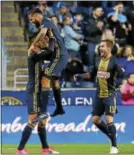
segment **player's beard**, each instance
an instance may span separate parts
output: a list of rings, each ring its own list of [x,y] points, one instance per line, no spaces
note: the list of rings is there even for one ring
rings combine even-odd
[[[40,23],[37,21],[34,22],[34,23],[38,29],[40,27]]]

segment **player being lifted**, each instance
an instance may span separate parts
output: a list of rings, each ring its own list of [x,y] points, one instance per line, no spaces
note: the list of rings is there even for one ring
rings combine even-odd
[[[61,101],[61,94],[59,82],[59,77],[61,72],[65,67],[67,63],[68,59],[68,55],[67,51],[64,46],[63,41],[57,28],[53,23],[52,21],[46,18],[44,18],[41,11],[37,9],[35,9],[29,13],[29,20],[33,23],[37,25],[40,25],[41,29],[41,30],[36,39],[32,44],[29,50],[29,54],[32,54],[35,50],[35,46],[44,33],[46,33],[46,29],[47,29],[51,30],[52,34],[55,39],[55,45],[56,45],[53,53],[50,54],[48,50],[44,55],[44,57],[40,57],[40,59],[46,59],[45,56],[50,59],[51,63],[49,64],[48,68],[45,69],[45,73],[46,79],[44,80],[46,85],[51,83],[53,90],[56,103],[56,109],[52,115],[53,116],[55,116],[59,114],[64,114],[64,112]],[[51,86],[46,86],[49,87]],[[52,48],[51,46],[50,48]],[[36,56],[37,58],[37,55]]]
[[[41,26],[40,31],[39,33],[33,42],[28,51],[28,63],[29,79],[27,87],[27,102],[29,118],[28,123],[24,129],[16,154],[26,154],[25,146],[35,126],[38,124],[38,135],[39,135],[42,146],[42,153],[54,153],[56,154],[59,153],[49,148],[46,137],[46,119],[48,116],[46,112],[48,99],[48,94],[50,86],[50,80],[56,89],[60,88],[59,87],[59,77],[61,72],[65,67],[67,63],[68,57],[68,55],[63,43],[63,42],[58,31],[56,27],[51,20],[48,19],[43,17],[42,12],[38,9],[34,9],[36,10],[32,10],[29,14],[29,17],[30,21]],[[41,38],[47,35],[48,30],[51,30],[53,35],[53,39],[51,43],[54,41],[54,51],[50,51],[52,50],[48,48],[45,49],[43,53],[40,53],[40,47],[39,43]],[[51,61],[44,73],[45,83],[42,88],[45,89],[42,96],[41,87],[42,87],[40,82],[41,80],[41,74],[40,61],[44,59],[45,58],[46,60],[46,54],[50,59],[50,54],[51,56]],[[60,109],[58,109],[57,114],[60,114]],[[45,41],[49,38],[47,37],[46,36]],[[57,106],[57,108],[62,108],[58,106]],[[38,49],[36,46],[39,45]],[[42,103],[45,101],[47,103]]]
[[[110,152],[111,154],[115,154],[119,152],[117,145],[116,136],[116,129],[114,123],[114,116],[117,111],[116,108],[116,100],[115,81],[117,73],[122,74],[123,74],[124,70],[118,66],[117,61],[117,60],[113,55],[112,57],[111,51],[113,46],[113,42],[110,40],[102,40],[100,44],[99,51],[100,49],[100,57],[96,59],[96,61],[92,73],[77,74],[73,76],[75,81],[79,78],[88,79],[95,77],[97,81],[96,83],[97,85],[97,90],[96,99],[93,104],[93,109],[92,113],[93,117],[93,123],[105,134],[106,134],[111,141],[111,145]],[[106,118],[106,124],[102,119],[101,121],[101,117],[104,113]]]

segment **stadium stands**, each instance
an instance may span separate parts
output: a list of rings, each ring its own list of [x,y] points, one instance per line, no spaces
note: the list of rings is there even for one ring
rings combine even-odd
[[[19,26],[18,13],[15,12],[14,7],[14,2],[10,1],[6,2],[2,2],[2,19],[1,17],[2,23],[2,37],[4,41],[7,48],[8,58],[9,56],[10,61],[11,62],[7,63],[7,89],[9,89],[13,88],[14,78],[14,71],[18,68],[26,68],[27,66],[27,61],[26,56],[27,58],[27,52],[28,44],[25,42],[24,41],[23,28]]]
[[[115,6],[120,5],[121,7],[120,14],[118,18],[121,24],[121,28],[125,27],[125,32],[126,36],[125,41],[125,45],[129,45],[134,46],[133,42],[134,28],[133,30],[134,25],[133,21],[134,21],[133,9],[134,9],[134,2],[120,2],[122,3],[114,2],[89,2],[85,3],[81,1],[77,2],[63,2],[57,1],[54,2],[44,1],[44,4],[41,9],[44,11],[45,16],[51,18],[50,13],[55,12],[58,21],[60,22],[56,25],[58,26],[61,32],[63,39],[65,39],[64,36],[65,33],[63,28],[64,24],[59,20],[64,17],[65,14],[71,16],[72,24],[72,29],[78,33],[85,35],[82,39],[78,40],[79,44],[80,44],[80,48],[78,52],[78,58],[82,63],[84,69],[78,73],[89,71],[91,67],[89,60],[91,56],[91,49],[89,50],[88,46],[91,41],[91,37],[92,33],[89,37],[87,36],[89,29],[84,30],[91,24],[92,25],[91,20],[93,12],[98,15],[97,11],[101,9],[100,15],[101,19],[96,16],[98,21],[103,21],[104,28],[100,28],[99,24],[93,25],[100,29],[99,32],[103,34],[105,29],[109,28],[112,29],[109,24],[109,19],[111,14],[113,17]],[[31,34],[28,33],[28,11],[33,8],[40,6],[38,1],[26,1],[22,2],[16,1],[17,2],[7,1],[2,3],[2,37],[4,41],[7,48],[8,60],[9,58],[11,62],[7,63],[7,88],[11,89],[14,85],[14,72],[19,69],[27,68],[27,54],[28,44],[29,38]],[[63,86],[70,87],[84,87],[85,84],[74,84],[74,81],[72,81],[72,73],[68,74],[68,68],[66,73],[62,75],[68,75],[67,77],[63,77],[63,81],[68,83]],[[116,25],[112,35],[114,35],[115,44],[120,43],[117,39],[115,32],[119,25]],[[127,20],[127,24],[122,22],[124,15]],[[122,45],[117,49],[117,55],[121,51]],[[17,88],[24,89],[26,86],[18,86]],[[100,45],[95,43],[96,47]],[[73,58],[68,62],[73,61]],[[74,66],[75,69],[79,66]],[[89,83],[93,81],[90,81],[86,86],[89,84],[91,86]],[[99,48],[95,48],[96,51]],[[82,82],[87,82],[86,80]],[[71,79],[69,82],[68,79]],[[98,10],[95,8],[99,8]],[[64,11],[68,11],[65,13]],[[94,31],[90,25],[92,30]],[[78,18],[81,17],[81,19]],[[21,79],[24,80],[26,79]]]

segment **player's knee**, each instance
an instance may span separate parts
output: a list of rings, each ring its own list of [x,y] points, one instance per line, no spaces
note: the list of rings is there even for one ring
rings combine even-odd
[[[28,120],[32,120],[31,121],[35,119],[37,117],[37,113],[31,113],[33,114],[29,114],[28,119]]]
[[[46,127],[46,120],[44,120],[46,119],[42,120],[37,124],[41,127]]]
[[[94,124],[99,124],[100,122],[100,117],[98,116],[93,116],[92,120]]]
[[[31,126],[29,127],[34,128],[37,124],[38,123],[33,123],[32,120],[29,120],[28,122],[28,126]]]
[[[114,120],[113,116],[107,115],[106,116],[106,123],[109,124],[114,121]]]
[[[41,85],[42,89],[49,89],[50,87],[50,79],[46,78],[47,77],[42,77],[41,81]]]
[[[33,123],[32,121],[37,118],[37,114],[36,113],[34,114],[29,114],[28,119],[28,125],[32,127],[35,127],[37,123]]]

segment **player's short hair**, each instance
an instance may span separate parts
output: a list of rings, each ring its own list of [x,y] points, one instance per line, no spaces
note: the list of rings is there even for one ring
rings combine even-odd
[[[111,48],[112,50],[113,46],[113,41],[110,39],[103,39],[105,40],[101,40],[101,42],[106,42],[107,46]]]
[[[30,10],[28,14],[32,16],[32,15],[37,14],[41,14],[42,16],[42,11],[38,8]]]

